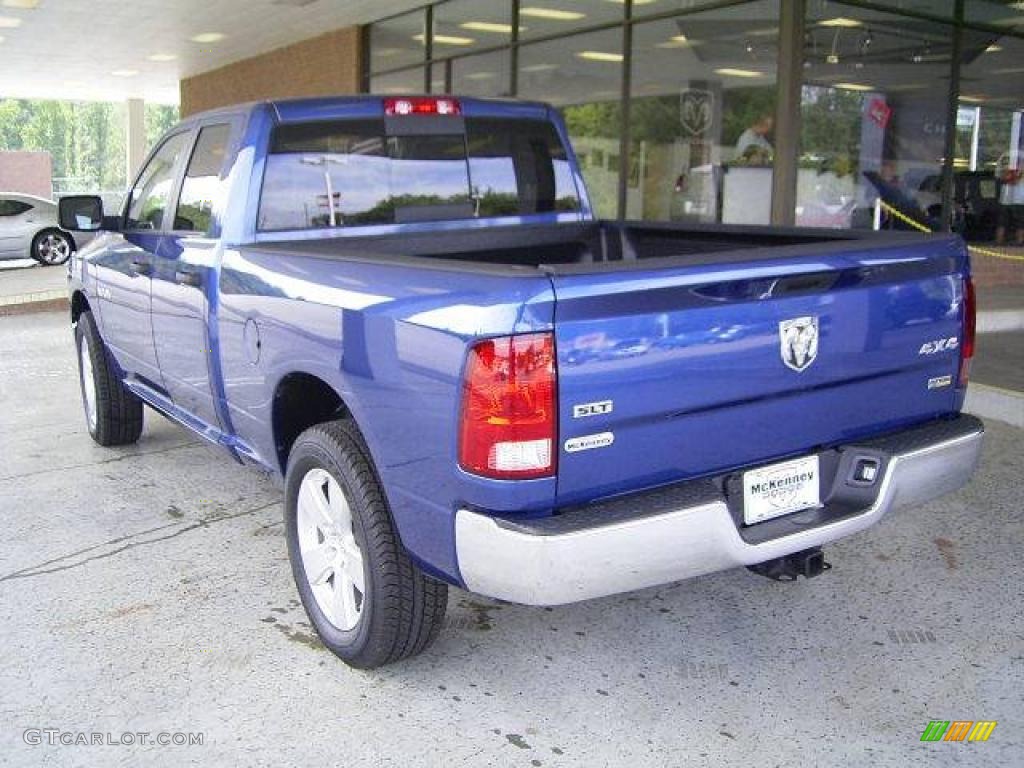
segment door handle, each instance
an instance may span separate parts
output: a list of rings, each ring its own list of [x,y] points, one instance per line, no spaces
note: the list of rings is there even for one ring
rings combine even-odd
[[[137,275],[147,276],[152,274],[152,266],[149,262],[136,260],[133,260],[129,266],[131,272]]]
[[[195,287],[200,287],[202,283],[202,278],[199,272],[192,270],[175,270],[175,280],[178,284]]]

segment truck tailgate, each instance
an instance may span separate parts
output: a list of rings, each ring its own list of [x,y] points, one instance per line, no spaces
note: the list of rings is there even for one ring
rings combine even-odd
[[[727,265],[656,265],[656,260],[613,271],[551,274],[556,298],[555,323],[559,379],[559,435],[558,502],[564,505],[781,459],[954,412],[963,393],[957,386],[966,254],[956,238],[932,238],[891,247],[859,243],[815,254],[797,248],[785,259],[774,248]]]

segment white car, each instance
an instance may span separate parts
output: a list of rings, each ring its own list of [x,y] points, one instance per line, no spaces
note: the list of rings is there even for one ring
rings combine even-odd
[[[72,253],[91,239],[92,234],[80,233],[76,237],[58,226],[57,204],[53,201],[26,194],[0,192],[0,261],[7,260],[33,258],[44,266],[64,264]]]

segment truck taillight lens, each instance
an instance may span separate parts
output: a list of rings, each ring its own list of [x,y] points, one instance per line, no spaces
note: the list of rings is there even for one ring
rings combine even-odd
[[[461,115],[461,106],[458,100],[450,98],[409,97],[403,98],[389,98],[384,100],[384,111],[387,116],[437,115]]]
[[[554,474],[556,461],[557,397],[557,380],[554,338],[549,332],[488,339],[477,343],[470,349],[464,375],[458,452],[460,466],[467,472],[495,479],[518,479],[537,478]]]
[[[976,331],[976,298],[975,289],[972,279],[968,276],[964,282],[964,298],[962,338],[960,346],[960,366],[958,380],[958,387],[966,387],[968,383],[971,358],[974,354]]]

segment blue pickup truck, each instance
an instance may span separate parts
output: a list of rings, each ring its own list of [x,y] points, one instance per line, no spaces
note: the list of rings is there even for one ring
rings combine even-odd
[[[954,236],[606,221],[595,218],[559,113],[544,104],[432,97],[341,97],[251,104],[189,117],[163,137],[148,157],[120,213],[106,216],[98,197],[69,197],[60,201],[62,226],[101,234],[70,263],[71,308],[88,429],[99,445],[138,441],[145,404],[282,482],[287,543],[298,593],[324,644],[353,667],[375,667],[422,651],[440,632],[450,584],[502,600],[535,605],[565,604],[742,566],[778,580],[816,575],[827,568],[821,545],[867,528],[891,510],[953,491],[969,481],[979,458],[984,426],[961,411],[974,342],[974,298],[965,246]]]

